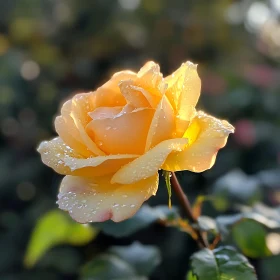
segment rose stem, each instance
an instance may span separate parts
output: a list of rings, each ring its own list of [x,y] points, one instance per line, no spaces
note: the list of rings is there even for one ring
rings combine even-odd
[[[198,221],[197,220],[194,216],[192,210],[191,205],[187,196],[183,191],[181,186],[175,174],[175,172],[171,172],[172,176],[171,177],[171,182],[173,189],[175,192],[187,217],[190,221],[191,223],[196,224],[197,224]],[[204,247],[207,248],[208,246],[208,242],[201,232],[197,229],[194,229],[198,237],[198,242],[200,246],[200,247]]]

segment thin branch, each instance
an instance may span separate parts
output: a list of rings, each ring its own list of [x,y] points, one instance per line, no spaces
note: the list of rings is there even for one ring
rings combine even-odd
[[[172,187],[176,194],[185,213],[190,222],[194,224],[198,224],[196,223],[198,222],[196,218],[193,214],[191,205],[188,198],[185,193],[184,193],[180,184],[175,174],[175,172],[171,172],[172,175],[171,180]],[[202,247],[208,248],[208,242],[204,235],[200,231],[199,229],[194,229],[198,237],[198,239],[197,240],[201,248]]]

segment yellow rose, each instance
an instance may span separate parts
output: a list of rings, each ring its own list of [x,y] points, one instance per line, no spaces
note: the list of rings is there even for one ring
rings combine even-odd
[[[68,211],[73,218],[80,223],[99,222],[111,219],[117,223],[134,215],[141,206],[143,202],[156,193],[158,188],[158,170],[162,169],[172,171],[189,170],[195,172],[201,172],[212,167],[219,149],[225,146],[229,134],[235,130],[227,121],[217,119],[195,109],[200,93],[201,84],[196,65],[189,62],[185,63],[170,76],[163,78],[158,65],[153,62],[148,62],[137,74],[130,71],[118,72],[106,83],[95,91],[76,95],[62,106],[61,113],[55,120],[55,127],[59,137],[41,143],[38,150],[41,154],[43,162],[54,169],[58,173],[66,175],[62,181],[58,198],[58,204],[61,209]]]

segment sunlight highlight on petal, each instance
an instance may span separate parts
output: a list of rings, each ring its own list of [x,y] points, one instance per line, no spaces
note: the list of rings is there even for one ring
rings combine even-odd
[[[202,112],[198,112],[198,115],[193,120],[189,128],[184,135],[191,141],[182,152],[177,152],[169,155],[166,161],[162,167],[164,170],[175,171],[189,170],[195,172],[202,172],[212,167],[215,161],[218,150],[224,147],[227,141],[229,134],[234,132],[234,128],[226,121],[217,119]]]
[[[134,183],[147,178],[156,174],[161,167],[168,155],[174,151],[182,151],[189,140],[184,138],[176,139],[172,139],[166,140],[162,142],[156,146],[140,157],[136,159],[130,163],[124,166],[118,171],[114,175],[112,178],[112,183],[129,184]]]
[[[197,66],[190,62],[182,63],[182,66],[171,75],[165,78],[165,80],[168,84],[168,89],[166,90],[166,94],[175,111],[176,117],[176,125],[177,137],[182,137],[184,133],[189,125],[190,121],[195,115],[195,107],[198,101],[200,95],[201,85],[201,81],[198,75],[197,70]]]

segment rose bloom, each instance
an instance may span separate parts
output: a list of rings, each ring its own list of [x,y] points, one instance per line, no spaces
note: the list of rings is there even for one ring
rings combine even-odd
[[[157,192],[159,179],[158,170],[178,171],[187,170],[195,172],[201,172],[212,167],[215,161],[218,150],[225,146],[229,134],[235,130],[226,120],[220,120],[195,109],[200,94],[201,82],[197,72],[197,66],[189,62],[183,63],[181,67],[168,77],[163,78],[158,65],[153,62],[149,62],[137,73],[129,71],[122,71],[117,73],[107,82],[95,91],[76,95],[62,106],[61,113],[55,120],[55,128],[59,136],[49,141],[42,142],[38,149],[42,157],[42,161],[60,174],[66,175],[62,181],[57,202],[60,208],[68,212],[79,223],[99,222],[111,219],[116,222],[122,221],[134,215],[144,202]]]

